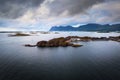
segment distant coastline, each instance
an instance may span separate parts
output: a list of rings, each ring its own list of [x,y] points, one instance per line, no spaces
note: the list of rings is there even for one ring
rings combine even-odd
[[[71,26],[67,25],[69,26],[56,26],[52,27],[49,31],[90,31],[94,32],[92,31],[97,32],[95,31],[100,32],[106,32],[104,33],[109,32],[120,32],[120,24],[114,24],[112,25],[108,24],[104,24],[104,25],[93,23],[89,23],[91,24],[88,24],[76,27]]]

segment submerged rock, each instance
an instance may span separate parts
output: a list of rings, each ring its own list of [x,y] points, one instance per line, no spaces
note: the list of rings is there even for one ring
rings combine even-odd
[[[35,47],[36,45],[25,44],[24,46],[27,47]]]
[[[84,45],[74,44],[73,43],[72,47],[80,47]]]

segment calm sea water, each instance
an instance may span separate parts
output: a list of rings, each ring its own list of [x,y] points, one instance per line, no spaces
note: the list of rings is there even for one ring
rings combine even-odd
[[[109,41],[104,41],[84,42],[79,42],[85,46],[79,48],[67,47],[49,48],[25,47],[23,45],[28,43],[31,44],[37,44],[35,43],[41,40],[48,40],[56,37],[67,36],[93,36],[97,37],[106,36],[104,37],[113,36],[120,36],[120,33],[106,33],[86,32],[68,32],[70,33],[64,32],[60,32],[60,34],[38,34],[33,36],[19,37],[8,37],[8,33],[0,33],[0,80],[119,80],[120,78],[120,44],[119,42]]]

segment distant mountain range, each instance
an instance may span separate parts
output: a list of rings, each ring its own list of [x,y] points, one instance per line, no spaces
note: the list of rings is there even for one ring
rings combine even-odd
[[[50,29],[50,31],[98,31],[103,32],[116,31],[120,31],[120,24],[115,24],[111,25],[107,24],[103,25],[99,24],[91,23],[89,24],[88,24],[76,27],[70,26],[55,26]]]

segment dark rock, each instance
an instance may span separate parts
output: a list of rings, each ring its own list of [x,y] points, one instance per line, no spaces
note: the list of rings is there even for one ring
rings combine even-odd
[[[91,41],[93,39],[90,37],[84,36],[86,37],[80,37],[80,41]]]
[[[84,45],[74,44],[73,43],[72,47],[80,47]]]
[[[38,47],[46,47],[47,43],[47,41],[41,41],[36,44]]]
[[[120,42],[120,36],[113,37],[111,36],[110,35],[109,40]]]
[[[24,46],[27,47],[35,47],[36,45],[25,44]]]
[[[62,37],[61,37],[59,38],[55,38],[48,41],[41,41],[36,44],[38,48],[39,47],[57,47],[61,46],[62,47],[73,46],[73,44],[67,41],[70,39]]]
[[[33,46],[42,47],[61,47],[59,46],[64,47],[70,46],[75,47],[79,47],[83,46],[79,44],[74,44],[71,42],[82,41],[98,41],[98,40],[102,41],[106,41],[110,40],[120,42],[120,36],[114,37],[112,37],[112,36],[108,38],[106,37],[99,37],[101,38],[95,37],[86,37],[88,36],[83,37],[73,36],[69,36],[65,38],[64,37],[56,38],[52,39],[48,41],[40,41],[35,45],[26,44],[25,46],[28,47],[35,47]],[[74,39],[76,40],[73,40]]]
[[[9,37],[20,36],[31,36],[29,34],[19,33],[15,33],[17,34],[12,34],[8,35]]]

